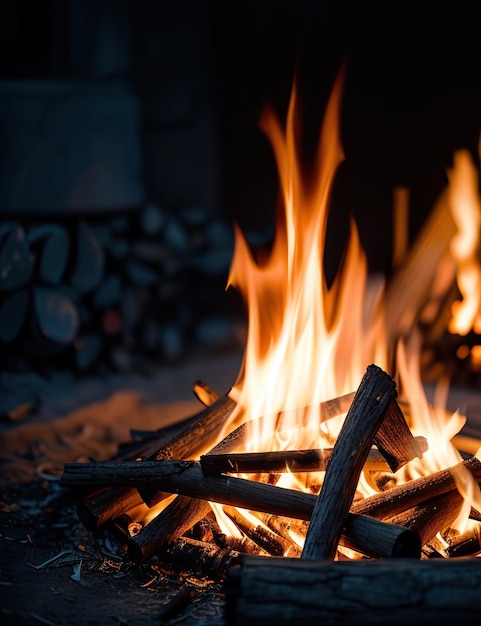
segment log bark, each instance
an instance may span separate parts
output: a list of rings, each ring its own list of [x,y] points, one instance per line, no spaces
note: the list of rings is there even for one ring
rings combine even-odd
[[[224,507],[224,512],[236,525],[243,533],[272,556],[285,556],[298,558],[301,553],[301,548],[294,543],[292,539],[288,540],[276,534],[261,524],[253,524],[248,520],[244,516],[239,510],[234,507]]]
[[[437,533],[442,531],[448,527],[457,517],[461,509],[463,502],[463,498],[456,489],[447,493],[428,500],[404,512],[389,519],[390,523],[399,525],[414,531],[418,534],[422,546],[435,537]]]
[[[389,403],[396,395],[395,384],[391,377],[375,365],[369,365],[346,417],[333,450],[323,484],[313,512],[302,555],[302,559],[334,558],[341,533],[358,484],[360,474]]]
[[[246,453],[217,454],[201,455],[200,464],[205,475],[217,475],[223,473],[290,473],[320,471],[325,471],[332,453],[332,448],[322,449],[292,450],[282,451]],[[390,471],[390,467],[383,454],[375,449],[371,449],[363,467],[363,471]],[[416,437],[419,448],[425,450],[427,447],[425,437]]]
[[[128,542],[128,555],[134,562],[141,562],[149,558],[159,550],[165,543],[176,539],[185,533],[211,510],[208,501],[182,496],[178,496],[158,515]]]
[[[411,460],[417,457],[421,458],[426,450],[426,441],[424,438],[424,445],[420,439],[413,436],[410,430],[403,413],[396,399],[392,399],[388,405],[383,419],[374,439],[375,444],[386,460],[393,472],[395,472]]]
[[[99,528],[109,521],[123,514],[142,503],[142,500],[137,490],[121,487],[110,487],[112,488],[102,489],[83,498],[77,506],[77,514],[80,520],[87,530],[94,530]]]
[[[474,456],[454,466],[431,474],[398,486],[381,493],[374,495],[354,504],[351,508],[351,512],[366,515],[380,519],[389,518],[420,504],[424,501],[451,491],[456,488],[453,472],[459,471],[461,466],[469,470],[476,481],[481,481],[481,462]]]
[[[479,600],[479,589],[481,585],[481,559],[411,560],[385,560],[342,562],[308,561],[298,559],[243,557],[240,565],[229,570],[226,586],[226,623],[230,626],[281,626],[356,625],[389,624],[395,626],[429,625],[444,626],[460,623],[477,623],[481,615],[481,604]]]
[[[211,406],[207,407],[198,415],[198,419],[191,423],[168,443],[160,448],[151,458],[156,460],[171,459],[182,459],[191,457],[204,448],[211,446],[216,440],[227,419],[237,404],[226,395],[220,397]],[[148,506],[152,506],[163,499],[163,495],[152,489],[142,487],[139,492],[143,500]]]
[[[221,476],[204,477],[199,462],[189,461],[140,461],[136,462],[69,463],[65,465],[62,481],[63,485],[115,484],[121,486],[138,486],[144,484],[157,487],[170,493],[176,493],[188,497],[177,498],[159,515],[141,530],[133,541],[139,549],[133,548],[132,557],[141,560],[152,554],[167,540],[177,538],[208,513],[209,505],[201,507],[198,499],[202,499],[278,515],[306,520],[310,520],[317,498],[310,494],[238,478]],[[383,523],[378,520],[366,517],[362,520],[348,513],[343,519],[340,536],[346,526],[345,544],[362,553],[378,557],[405,556],[417,556],[420,550],[417,537],[407,529]],[[194,499],[193,512],[190,511],[189,496]]]

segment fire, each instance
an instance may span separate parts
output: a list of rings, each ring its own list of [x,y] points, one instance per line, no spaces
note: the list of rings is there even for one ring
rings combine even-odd
[[[453,169],[449,172],[449,190],[450,204],[454,220],[458,227],[458,232],[451,244],[452,255],[458,266],[457,281],[462,299],[453,302],[453,315],[449,329],[453,333],[465,335],[473,328],[478,334],[481,330],[481,267],[479,261],[479,237],[481,229],[481,200],[479,196],[479,181],[475,167],[467,151],[459,151],[455,156]]]
[[[285,136],[276,118],[269,110],[262,116],[261,125],[272,143],[278,167],[281,189],[281,209],[278,215],[276,236],[270,256],[262,265],[257,263],[239,229],[236,230],[236,246],[228,283],[239,289],[245,298],[249,314],[247,343],[243,367],[235,388],[235,395],[240,407],[235,417],[241,422],[250,417],[264,416],[261,432],[254,433],[251,443],[254,448],[275,432],[285,428],[290,420],[295,423],[301,411],[303,423],[311,424],[303,442],[284,441],[270,442],[274,448],[290,445],[319,447],[319,402],[350,392],[357,386],[368,362],[386,365],[386,350],[382,340],[382,317],[379,305],[380,285],[368,286],[367,262],[354,224],[342,269],[331,288],[327,287],[324,272],[324,245],[330,194],[335,173],[343,158],[339,135],[339,117],[342,80],[341,75],[335,84],[326,112],[313,176],[308,177],[301,169],[296,146],[295,127],[298,113],[295,87],[292,92],[287,116],[287,128]],[[282,411],[282,425],[278,422]]]
[[[387,288],[384,280],[369,276],[367,261],[354,222],[343,261],[332,286],[328,287],[324,272],[324,251],[329,203],[334,176],[344,157],[340,141],[339,124],[343,76],[342,71],[335,84],[326,110],[314,166],[309,174],[301,169],[296,132],[299,116],[295,85],[290,98],[285,133],[272,110],[265,110],[260,124],[273,146],[280,180],[280,202],[275,239],[268,258],[258,262],[238,227],[235,232],[236,244],[228,284],[240,290],[248,309],[248,333],[243,365],[232,394],[238,404],[228,429],[250,420],[253,425],[248,447],[249,451],[315,448],[333,444],[342,424],[343,415],[320,425],[319,403],[355,391],[368,364],[375,363],[384,369],[395,372],[401,394],[408,407],[409,421],[413,434],[428,437],[430,449],[422,459],[413,461],[395,477],[399,482],[457,464],[462,458],[450,441],[464,425],[464,417],[434,408],[427,402],[420,374],[421,341],[416,324],[423,315],[435,317],[441,300],[452,286],[456,267],[463,302],[458,303],[452,323],[457,332],[468,332],[472,325],[479,326],[481,269],[477,263],[478,235],[481,222],[481,210],[474,167],[465,153],[457,154],[450,174],[448,195],[444,194],[433,211],[430,228],[419,239],[410,254],[406,251],[406,231],[395,252],[396,278]],[[457,477],[458,488],[468,499],[467,510],[474,502],[479,509],[481,496],[468,471]],[[308,489],[290,475],[283,475],[280,485]],[[407,212],[407,192],[397,196],[405,221]],[[360,487],[365,494],[372,493],[372,488],[361,479]]]

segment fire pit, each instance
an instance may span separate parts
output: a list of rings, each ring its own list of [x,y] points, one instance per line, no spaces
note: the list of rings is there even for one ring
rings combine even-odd
[[[476,327],[478,306],[467,277],[477,274],[477,242],[471,236],[481,212],[474,166],[465,153],[456,154],[448,190],[443,194],[413,248],[408,250],[397,244],[397,269],[388,282],[370,277],[354,223],[342,266],[332,286],[326,285],[323,256],[331,184],[342,156],[338,133],[342,75],[328,104],[316,162],[310,178],[301,170],[296,151],[296,91],[292,92],[285,133],[272,113],[264,116],[261,123],[275,148],[282,195],[275,242],[267,255],[256,259],[239,231],[229,281],[244,294],[250,319],[242,369],[228,394],[220,395],[203,382],[194,383],[194,391],[206,408],[182,424],[138,434],[112,458],[64,464],[60,485],[78,488],[78,516],[88,531],[115,530],[125,541],[130,566],[144,567],[154,557],[156,573],[173,562],[209,573],[214,580],[209,592],[226,596],[226,612],[212,617],[233,623],[277,624],[312,623],[423,623],[450,624],[455,619],[475,619],[481,614],[477,601],[481,564],[476,558],[453,558],[462,553],[473,557],[480,553],[481,461],[455,439],[464,424],[464,417],[428,404],[422,382],[420,325],[432,328],[455,299],[451,322],[458,334]],[[191,601],[192,586],[180,589],[165,613]],[[470,202],[475,221],[466,226],[466,202]],[[401,225],[405,207],[398,201],[395,222]],[[77,562],[73,577],[81,583],[81,565]]]

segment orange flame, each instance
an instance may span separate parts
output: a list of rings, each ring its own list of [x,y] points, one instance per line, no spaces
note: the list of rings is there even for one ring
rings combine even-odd
[[[324,271],[324,252],[329,202],[334,177],[343,157],[340,140],[339,117],[343,77],[342,71],[335,84],[326,110],[317,153],[311,177],[302,171],[296,141],[297,101],[295,84],[291,93],[285,133],[273,112],[266,109],[260,125],[272,143],[278,168],[281,195],[275,239],[269,255],[262,263],[257,262],[239,228],[235,230],[236,245],[228,282],[242,293],[248,309],[247,341],[242,368],[231,394],[238,404],[228,428],[246,421],[252,425],[248,450],[258,450],[321,447],[336,440],[344,415],[321,425],[319,403],[353,391],[358,387],[368,364],[374,363],[387,370],[394,357],[402,391],[409,406],[409,416],[413,433],[428,437],[430,450],[422,459],[411,462],[396,477],[401,481],[454,465],[462,459],[450,441],[465,423],[462,416],[433,409],[426,399],[420,373],[421,342],[417,330],[417,321],[428,314],[435,316],[443,297],[451,288],[456,264],[470,270],[477,245],[464,221],[464,215],[450,214],[449,205],[462,205],[468,195],[472,204],[474,179],[464,157],[458,156],[450,180],[450,190],[441,196],[425,229],[411,250],[406,250],[406,236],[399,244],[396,274],[385,291],[384,279],[374,280],[368,273],[367,261],[353,221],[344,259],[331,287],[327,286]],[[456,479],[460,492],[466,495],[468,504],[481,509],[481,494],[470,476],[460,472]],[[401,221],[407,219],[407,193],[397,198]],[[294,485],[294,477],[284,475],[278,485]],[[362,478],[358,487],[366,493],[373,490]],[[295,488],[307,488],[298,481]]]
[[[276,236],[269,259],[261,265],[257,264],[240,230],[236,229],[236,245],[228,283],[241,291],[247,304],[249,318],[247,342],[242,372],[236,384],[235,392],[239,407],[237,414],[247,412],[252,417],[273,416],[263,421],[263,433],[256,434],[263,439],[274,431],[274,421],[279,411],[295,420],[294,412],[311,406],[307,418],[312,425],[311,438],[302,445],[318,445],[319,415],[315,407],[319,402],[351,391],[356,388],[369,362],[386,363],[385,352],[379,331],[381,322],[378,285],[373,291],[372,298],[367,298],[367,264],[355,226],[351,224],[351,237],[342,268],[330,290],[326,286],[323,257],[329,201],[334,175],[343,158],[339,134],[339,116],[343,77],[341,73],[336,82],[325,114],[313,176],[309,178],[301,171],[294,130],[297,113],[296,91],[294,86],[289,104],[285,137],[275,116],[269,110],[262,116],[261,125],[273,145],[279,173],[281,192],[281,209],[278,215]]]

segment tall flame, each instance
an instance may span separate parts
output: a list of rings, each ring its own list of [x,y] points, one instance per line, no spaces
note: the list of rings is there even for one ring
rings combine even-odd
[[[247,304],[248,314],[248,333],[243,368],[235,389],[240,412],[247,411],[251,417],[272,416],[271,422],[264,420],[265,433],[273,433],[273,421],[278,414],[310,407],[308,419],[312,421],[313,433],[319,432],[319,415],[315,407],[319,402],[351,391],[358,385],[368,363],[374,361],[382,367],[387,361],[378,329],[381,323],[380,310],[377,306],[379,287],[375,288],[373,297],[367,298],[367,262],[361,246],[355,225],[351,223],[351,236],[342,269],[329,290],[326,285],[323,256],[330,194],[336,170],[343,159],[339,129],[339,117],[343,78],[342,72],[334,86],[325,114],[313,176],[308,178],[301,170],[296,144],[295,127],[297,116],[296,88],[292,89],[285,135],[275,115],[268,109],[261,118],[261,126],[273,145],[280,179],[281,197],[275,240],[268,260],[261,265],[256,262],[240,230],[236,229],[236,245],[228,283],[241,291]]]
[[[407,403],[412,432],[428,438],[430,450],[422,459],[409,463],[395,478],[402,481],[454,465],[462,458],[450,441],[464,424],[464,417],[434,409],[427,401],[420,374],[421,341],[417,332],[417,322],[430,311],[435,316],[441,301],[452,286],[456,264],[468,277],[472,275],[478,240],[472,237],[473,225],[479,231],[481,211],[479,201],[472,212],[466,212],[465,205],[473,206],[475,176],[465,156],[458,156],[450,176],[450,189],[440,197],[426,226],[410,251],[402,241],[396,259],[396,273],[385,290],[384,278],[375,280],[368,273],[367,261],[355,224],[351,221],[350,236],[343,261],[331,286],[327,285],[324,270],[324,254],[330,196],[335,174],[343,158],[340,140],[340,103],[344,76],[342,71],[336,81],[326,110],[314,165],[309,176],[301,168],[295,130],[298,116],[295,84],[289,102],[285,133],[272,110],[266,110],[261,120],[261,126],[273,145],[280,182],[280,199],[275,237],[269,256],[258,263],[239,227],[235,231],[235,248],[228,283],[241,291],[247,306],[248,316],[247,340],[242,369],[231,393],[238,403],[227,429],[247,421],[252,426],[247,450],[319,448],[334,443],[345,415],[321,424],[319,404],[357,389],[368,364],[375,363],[389,372],[395,361],[399,387]],[[471,504],[481,510],[481,494],[468,471],[456,474],[457,487],[467,498],[463,515],[465,520]],[[278,484],[292,485],[296,477],[285,475]],[[373,489],[361,478],[359,488],[366,493]],[[397,202],[404,202],[403,213],[407,215],[407,197],[405,193]],[[479,270],[474,279],[479,293],[481,274]],[[299,479],[296,488],[307,488]],[[473,308],[479,311],[479,300]]]

